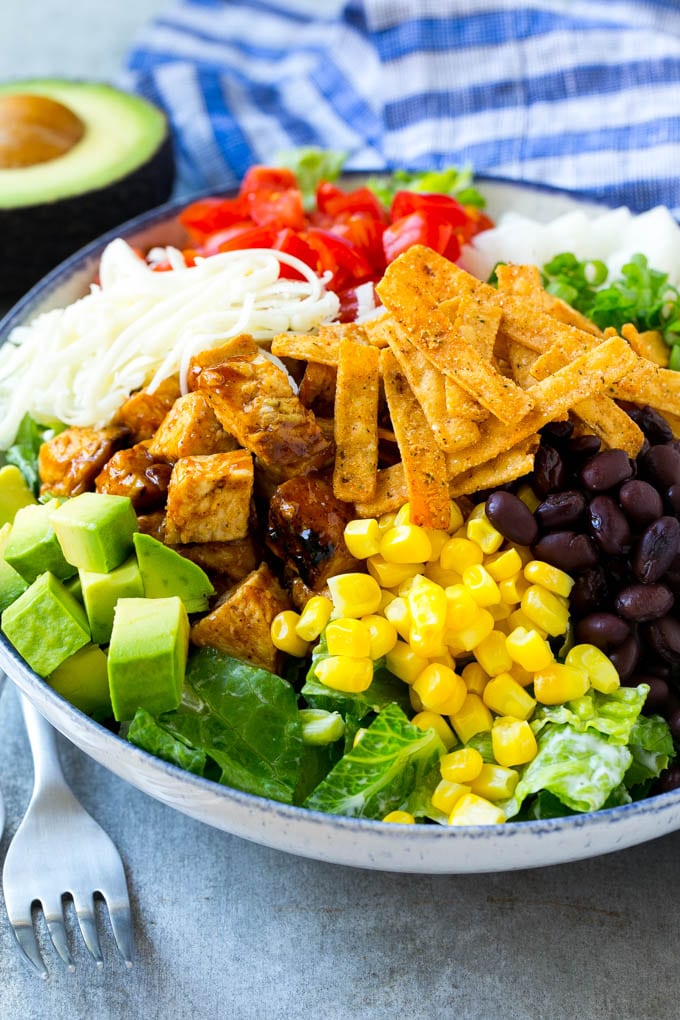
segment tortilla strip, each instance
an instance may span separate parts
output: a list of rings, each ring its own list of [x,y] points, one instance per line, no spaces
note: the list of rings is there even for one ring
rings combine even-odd
[[[334,404],[336,387],[337,369],[332,366],[311,361],[306,366],[302,379],[299,385],[298,396],[300,400],[309,409],[316,401],[320,400],[326,404]]]
[[[609,395],[619,399],[631,401],[641,405],[648,404],[664,414],[668,412],[676,415],[680,406],[680,373],[669,369],[660,368],[650,361],[636,356],[636,363],[632,370],[609,387]]]
[[[470,421],[484,421],[488,416],[488,412],[475,400],[466,393],[451,376],[444,376],[445,391],[447,412],[451,418],[458,418]]]
[[[594,349],[603,342],[602,338],[593,335],[584,334],[579,331],[578,335],[570,334],[562,335],[536,359],[531,372],[538,381],[553,374],[575,359]]]
[[[651,361],[659,367],[668,368],[670,349],[663,339],[662,334],[656,330],[647,330],[640,333],[632,323],[625,323],[621,329],[621,334],[630,344],[632,348],[639,356]]]
[[[488,461],[458,475],[449,485],[449,495],[454,498],[503,485],[527,474],[533,469],[535,451],[539,444],[538,436],[534,435]]]
[[[352,339],[343,339],[340,343],[336,390],[334,434],[336,449],[333,477],[333,490],[336,497],[348,502],[372,497],[375,491],[378,456],[378,429],[379,367],[380,353],[378,348],[359,343]]]
[[[573,414],[587,427],[587,431],[598,436],[606,447],[623,449],[632,460],[638,456],[644,441],[644,436],[641,430],[627,413],[610,398],[601,394],[579,402],[573,408]]]
[[[408,500],[408,491],[403,463],[399,462],[388,467],[380,469],[377,474],[375,493],[372,499],[357,501],[354,506],[358,516],[363,518],[378,517],[397,510]]]
[[[316,335],[309,334],[282,333],[273,338],[271,344],[271,353],[279,357],[286,357],[298,360],[303,360],[335,367],[338,363],[338,353],[341,336],[320,332]]]

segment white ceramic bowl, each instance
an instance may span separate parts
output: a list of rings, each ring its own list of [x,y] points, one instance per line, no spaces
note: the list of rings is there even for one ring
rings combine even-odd
[[[327,815],[241,793],[183,771],[131,745],[75,709],[41,680],[0,634],[0,666],[55,727],[91,757],[133,785],[166,804],[205,823],[253,841],[288,852],[328,862],[382,870],[418,873],[477,873],[545,866],[596,856],[648,841],[680,828],[680,789],[615,809],[545,821],[511,822],[504,825],[450,829],[436,825],[403,826]],[[182,232],[175,215],[186,201],[172,203],[128,223],[89,246],[59,266],[27,294],[0,324],[0,344],[12,328],[51,308],[63,306],[85,293],[95,273],[103,246],[116,235],[141,245],[181,243]],[[489,213],[494,216],[510,208],[546,220],[584,204],[563,192],[484,179],[479,183],[488,200]]]

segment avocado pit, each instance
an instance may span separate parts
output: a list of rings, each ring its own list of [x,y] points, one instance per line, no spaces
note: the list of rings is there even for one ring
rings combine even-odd
[[[85,125],[79,116],[67,106],[47,96],[34,94],[8,94],[0,97],[0,169],[11,169],[28,167],[47,162],[65,155],[81,140],[85,132]]]

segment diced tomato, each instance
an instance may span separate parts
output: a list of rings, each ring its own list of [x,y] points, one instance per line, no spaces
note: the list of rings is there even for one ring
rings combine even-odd
[[[450,223],[453,227],[464,226],[469,222],[469,214],[464,206],[451,196],[410,191],[398,191],[395,195],[390,210],[390,214],[393,221],[417,211]]]
[[[366,187],[362,187],[349,192],[345,192],[330,182],[319,182],[316,193],[316,204],[320,213],[328,215],[334,219],[343,218],[347,215],[359,213],[367,215],[380,222],[387,222],[388,217],[387,211],[380,202],[375,194]]]
[[[374,274],[370,263],[363,253],[351,242],[331,232],[315,227],[310,227],[306,236],[308,242],[318,255],[317,272],[322,273],[328,271],[332,274],[330,285],[333,290],[340,291],[350,286],[373,278]]]
[[[302,199],[302,194],[298,188],[289,188],[280,190],[260,190],[247,195],[248,211],[254,223],[259,226],[275,226],[279,228],[287,227],[298,230],[303,230],[305,226],[305,216]]]
[[[209,197],[190,204],[180,213],[179,220],[193,239],[201,241],[218,231],[222,230],[243,219],[248,215],[247,208],[241,198],[226,199],[215,197]]]
[[[453,226],[423,211],[415,211],[395,221],[386,228],[383,234],[383,246],[386,259],[388,264],[408,248],[415,244],[424,245],[433,249],[443,255],[453,235]]]
[[[248,170],[242,180],[239,191],[239,195],[248,195],[262,190],[267,191],[278,191],[298,187],[298,183],[294,173],[286,168],[277,168],[258,165],[253,165]]]
[[[278,232],[272,247],[284,253],[298,258],[316,272],[318,258],[317,253],[300,234],[289,228],[285,228]],[[295,268],[281,263],[280,276],[285,278],[300,279],[301,275]]]
[[[275,227],[259,227],[249,224],[244,227],[240,226],[224,231],[210,239],[204,248],[205,254],[210,255],[220,252],[232,251],[241,249],[264,248],[272,247],[278,232]]]
[[[385,267],[385,258],[382,239],[387,224],[375,219],[367,212],[356,212],[343,217],[341,221],[331,226],[329,230],[336,235],[344,238],[353,244],[365,255],[372,267],[376,278],[383,274]]]

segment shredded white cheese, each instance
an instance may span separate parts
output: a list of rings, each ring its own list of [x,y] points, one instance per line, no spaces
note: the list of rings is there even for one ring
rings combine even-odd
[[[162,249],[173,268],[166,272],[155,272],[120,238],[108,244],[101,258],[99,284],[92,286],[89,294],[67,307],[44,313],[27,325],[14,328],[3,348],[0,364],[0,450],[11,446],[21,419],[27,412],[40,422],[60,421],[70,425],[101,427],[108,423],[130,394],[142,387],[154,388],[164,379],[178,372],[183,386],[191,357],[245,331],[261,343],[284,331],[308,332],[338,316],[339,300],[317,275],[299,259],[270,249],[227,252],[205,258],[188,268],[176,249]],[[281,262],[298,270],[303,280],[280,279]]]

